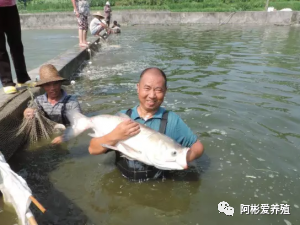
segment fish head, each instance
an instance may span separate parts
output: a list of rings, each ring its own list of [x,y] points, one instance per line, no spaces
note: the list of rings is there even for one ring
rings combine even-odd
[[[165,149],[161,149],[155,157],[155,163],[154,163],[157,168],[165,170],[183,170],[188,168],[187,161],[186,156],[187,158],[187,153],[190,148],[182,147],[178,145],[178,146],[171,148],[166,147]]]

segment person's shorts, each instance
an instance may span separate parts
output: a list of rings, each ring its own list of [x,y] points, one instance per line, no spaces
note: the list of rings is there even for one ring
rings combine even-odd
[[[79,29],[87,31],[88,29],[88,17],[82,14],[79,14],[79,17],[77,18],[78,22]]]

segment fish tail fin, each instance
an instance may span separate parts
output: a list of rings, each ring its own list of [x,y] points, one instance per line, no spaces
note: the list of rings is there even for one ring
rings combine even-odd
[[[86,130],[92,127],[93,125],[89,118],[77,111],[73,110],[70,111],[66,113],[68,120],[69,120],[71,125],[66,129],[64,133],[63,138],[64,141],[68,141],[73,138],[77,136]]]

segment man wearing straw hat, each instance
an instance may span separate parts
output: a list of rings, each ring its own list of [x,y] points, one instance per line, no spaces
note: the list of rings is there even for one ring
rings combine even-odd
[[[42,95],[36,97],[34,101],[38,106],[44,113],[47,118],[57,123],[63,124],[66,126],[70,124],[66,116],[66,113],[71,110],[81,112],[80,105],[76,97],[72,95],[68,95],[61,87],[63,83],[66,79],[60,76],[57,70],[52,64],[46,64],[41,66],[39,72],[40,76],[40,80],[38,81],[36,86],[40,86],[44,89],[46,93]],[[25,118],[30,119],[34,117],[35,110],[31,108],[26,108],[23,114]],[[54,144],[60,144],[62,141],[62,136],[60,136],[55,138],[52,142]]]
[[[91,22],[90,25],[90,31],[92,35],[96,35],[98,36],[102,30],[103,31],[105,29],[109,28],[108,27],[103,19],[104,19],[104,15],[103,17],[99,11],[92,15],[95,17]]]

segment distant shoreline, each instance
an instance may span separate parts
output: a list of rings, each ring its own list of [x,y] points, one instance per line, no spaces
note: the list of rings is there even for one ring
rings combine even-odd
[[[209,0],[195,1],[191,0],[183,1],[158,0],[146,1],[137,1],[133,2],[128,0],[119,0],[111,2],[112,12],[123,11],[158,11],[181,12],[236,12],[259,11],[266,11],[266,0],[253,0],[249,1],[239,0],[228,1],[222,0]],[[73,7],[70,0],[49,0],[41,2],[38,0],[26,0],[26,8],[24,3],[20,1],[18,3],[18,8],[21,13],[56,12],[73,12]],[[270,0],[268,3],[268,7],[273,7],[279,10],[286,8],[290,8],[294,11],[300,11],[300,2],[297,0]],[[105,1],[92,1],[90,5],[91,11],[103,11]]]
[[[264,25],[295,26],[300,26],[300,11],[285,12],[279,11],[274,12],[256,11],[234,12],[179,12],[157,11],[133,10],[135,11],[115,11],[112,15],[112,20],[117,20],[119,24],[126,25],[183,25],[192,24],[215,25],[235,24]],[[77,21],[73,12],[65,12],[55,13],[50,13],[20,14],[21,25],[22,29],[73,29],[77,28]],[[92,16],[88,18],[91,20]]]

